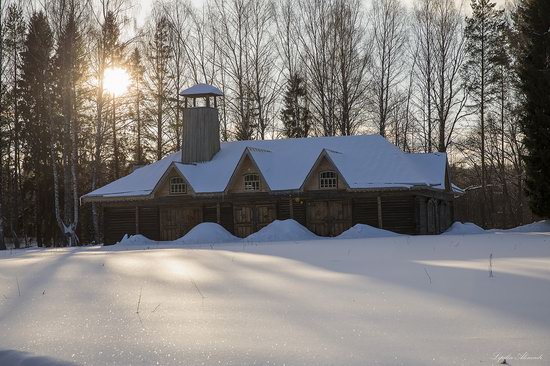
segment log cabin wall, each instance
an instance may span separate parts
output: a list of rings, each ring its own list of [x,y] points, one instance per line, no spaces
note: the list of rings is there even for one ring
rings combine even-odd
[[[315,233],[325,236],[335,236],[356,224],[365,224],[405,234],[436,234],[444,231],[451,225],[453,218],[452,195],[428,191],[420,194],[406,191],[384,192],[312,191],[299,194],[284,194],[274,195],[267,193],[230,194],[223,197],[193,197],[186,195],[161,197],[146,201],[122,202],[104,207],[104,239],[106,244],[112,244],[118,241],[126,234],[132,235],[138,233],[154,240],[171,240],[179,238],[200,222],[216,222],[235,235],[243,237],[260,229],[276,219],[282,220],[292,218]]]
[[[129,207],[105,207],[103,213],[104,224],[103,222],[104,238],[104,242],[107,244],[113,244],[120,240],[125,234],[132,235],[136,233],[136,209],[133,205]]]
[[[382,228],[388,230],[403,234],[407,234],[411,235],[416,234],[415,213],[415,197],[413,196],[394,197],[390,196],[381,196],[382,214]]]

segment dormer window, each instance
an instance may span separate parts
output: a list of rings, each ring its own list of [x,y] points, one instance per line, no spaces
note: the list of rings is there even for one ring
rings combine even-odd
[[[324,171],[319,174],[319,185],[320,189],[328,189],[337,188],[337,174],[333,171]]]
[[[173,195],[186,194],[187,192],[187,186],[182,177],[173,177],[171,178],[170,179],[170,194]]]
[[[247,191],[259,191],[260,189],[260,179],[258,174],[252,173],[253,174],[248,174],[244,175],[244,190]]]

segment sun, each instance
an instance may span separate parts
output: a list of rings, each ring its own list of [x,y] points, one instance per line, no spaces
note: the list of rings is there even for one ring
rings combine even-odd
[[[128,73],[125,69],[118,67],[113,67],[105,69],[104,74],[104,89],[106,92],[115,96],[119,96],[125,93],[128,88],[130,84],[130,77]]]

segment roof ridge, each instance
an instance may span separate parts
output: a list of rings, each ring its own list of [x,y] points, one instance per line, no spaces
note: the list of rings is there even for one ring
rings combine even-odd
[[[272,151],[267,149],[256,147],[251,146],[247,146],[246,148],[251,151],[260,152],[267,152],[271,153]]]

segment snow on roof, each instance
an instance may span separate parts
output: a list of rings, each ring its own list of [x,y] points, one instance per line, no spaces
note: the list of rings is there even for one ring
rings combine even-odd
[[[272,191],[287,191],[300,190],[314,165],[323,154],[333,163],[351,189],[410,188],[416,186],[426,186],[438,189],[445,189],[446,155],[441,153],[425,154],[410,154],[402,151],[379,135],[362,135],[358,136],[323,137],[291,139],[243,141],[227,142],[221,144],[221,149],[211,161],[193,164],[184,164],[180,162],[180,152],[172,154],[157,162],[141,168],[126,176],[86,195],[84,197],[103,197],[146,196],[150,194],[169,167],[174,166],[185,178],[196,193],[220,193],[224,192],[241,158],[246,154],[254,161]]]
[[[431,154],[423,153],[415,153],[409,154],[409,157],[416,168],[422,176],[427,177],[430,182],[440,182],[436,185],[431,183],[432,187],[444,189],[445,187],[445,180],[447,157],[445,153],[436,152]],[[434,167],[443,167],[443,169],[434,169]]]
[[[216,87],[206,84],[198,84],[186,89],[182,89],[179,94],[182,96],[194,97],[209,96],[223,96],[222,91]]]

